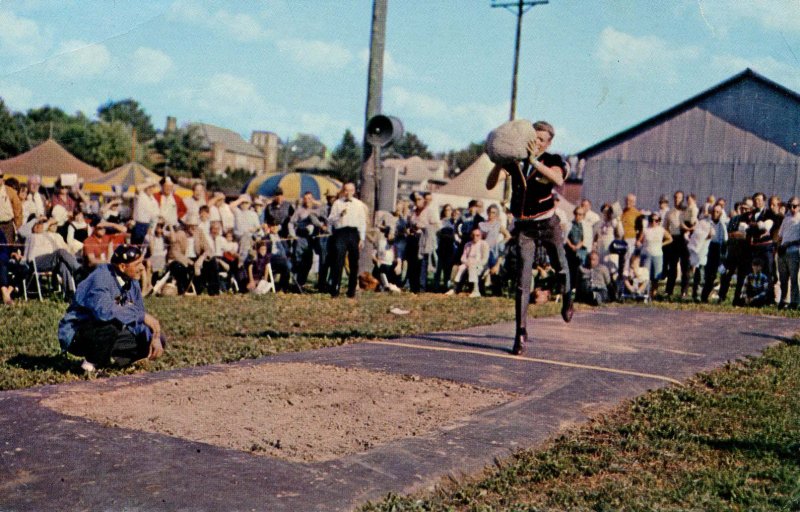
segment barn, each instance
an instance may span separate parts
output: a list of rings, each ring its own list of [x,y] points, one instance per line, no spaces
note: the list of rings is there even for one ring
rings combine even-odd
[[[659,114],[578,153],[583,182],[582,194],[596,205],[621,200],[628,193],[637,194],[639,208],[654,209],[660,195],[669,195],[676,190],[695,193],[701,203],[707,195],[726,198],[730,204],[758,191],[787,197],[800,192],[800,95],[758,74],[749,68],[733,77]]]

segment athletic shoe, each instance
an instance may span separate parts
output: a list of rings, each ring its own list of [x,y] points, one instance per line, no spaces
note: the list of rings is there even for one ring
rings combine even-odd
[[[469,297],[472,298],[477,298],[481,297],[481,294],[477,289],[470,293]]]
[[[452,296],[456,293],[454,289],[451,289],[446,292],[445,293],[444,295],[448,296]]]
[[[84,372],[85,374],[89,375],[95,373],[97,370],[95,365],[91,363],[84,359],[81,363],[80,367]]]

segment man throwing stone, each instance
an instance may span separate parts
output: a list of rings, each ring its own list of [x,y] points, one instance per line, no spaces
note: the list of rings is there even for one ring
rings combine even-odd
[[[514,217],[513,236],[517,238],[518,262],[517,288],[515,298],[516,334],[512,352],[518,356],[525,352],[528,337],[527,328],[527,313],[530,297],[532,270],[537,246],[541,245],[547,252],[552,266],[558,273],[563,296],[561,315],[565,322],[569,322],[573,314],[573,299],[563,242],[562,232],[555,211],[553,187],[562,185],[567,175],[566,164],[560,156],[546,152],[555,134],[553,127],[548,122],[538,121],[533,124],[536,137],[527,144],[528,159],[503,165],[496,165],[487,178],[486,189],[493,189],[497,184],[501,170],[510,176],[512,193],[510,210]]]
[[[111,366],[124,367],[142,358],[155,359],[163,354],[165,342],[159,321],[145,311],[139,280],[144,270],[142,251],[137,246],[121,244],[114,252],[109,264],[101,264],[78,286],[73,300],[59,324],[58,337],[63,350],[84,358],[81,368],[89,374],[98,367]]]

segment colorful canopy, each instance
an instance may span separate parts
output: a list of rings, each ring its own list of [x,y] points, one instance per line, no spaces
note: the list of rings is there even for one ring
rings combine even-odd
[[[45,182],[55,181],[60,174],[75,174],[86,181],[93,180],[103,175],[101,170],[78,159],[52,139],[48,140],[25,153],[0,161],[0,169],[9,174],[18,176],[25,181],[28,176],[40,174]]]
[[[141,184],[150,179],[160,180],[161,176],[158,175],[137,162],[130,162],[112,170],[84,185],[84,190],[91,193],[108,193],[116,190],[125,193],[136,193],[136,185]],[[176,185],[176,193],[182,197],[188,197],[192,195],[191,190]]]
[[[305,173],[293,173],[267,174],[254,177],[245,187],[243,191],[252,195],[258,195],[270,197],[275,195],[276,188],[280,187],[287,199],[297,199],[307,192],[311,192],[315,198],[320,200],[327,192],[338,193],[342,186],[341,182],[329,177]]]

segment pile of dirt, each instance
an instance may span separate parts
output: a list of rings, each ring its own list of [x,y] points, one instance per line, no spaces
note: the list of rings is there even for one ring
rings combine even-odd
[[[225,369],[204,375],[165,380],[149,384],[103,389],[102,385],[94,389],[70,390],[42,401],[44,405],[65,414],[82,416],[107,425],[169,435],[194,441],[302,462],[331,460],[345,455],[364,451],[396,439],[422,435],[457,419],[513,399],[511,394],[440,380],[354,369],[302,363],[276,363]]]

